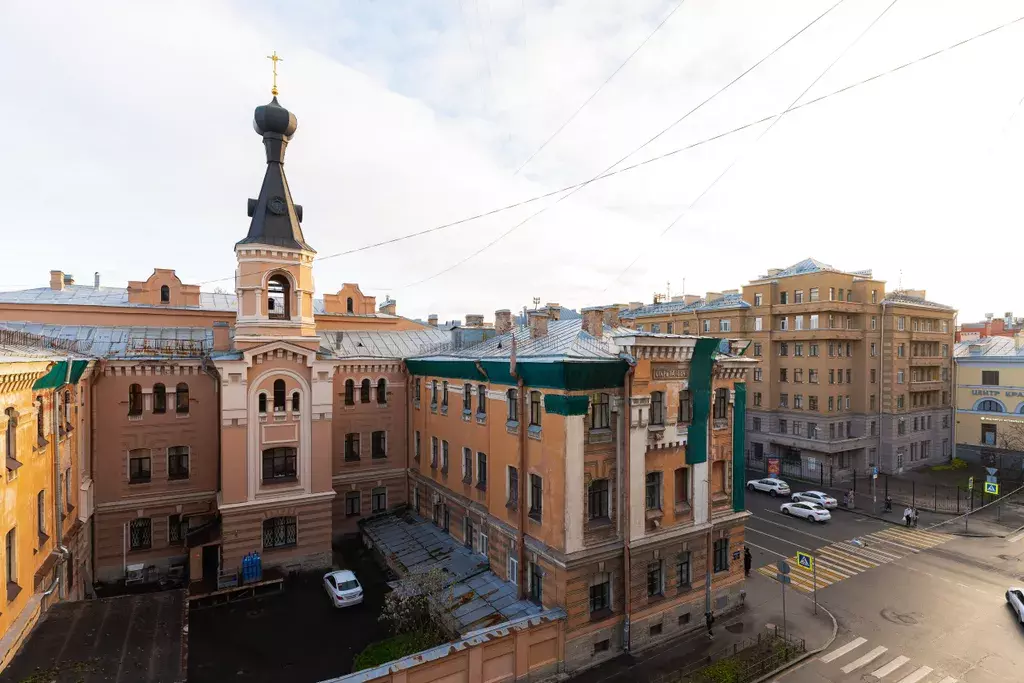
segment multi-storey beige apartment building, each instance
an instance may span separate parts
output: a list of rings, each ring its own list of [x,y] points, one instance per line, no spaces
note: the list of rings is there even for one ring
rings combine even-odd
[[[852,469],[894,472],[939,462],[951,455],[951,360],[956,310],[928,300],[923,290],[885,291],[885,283],[873,277],[871,271],[844,271],[808,258],[786,269],[772,269],[739,290],[708,294],[703,298],[687,296],[622,312],[623,323],[645,331],[690,333],[745,338],[751,342],[750,355],[762,361],[750,380],[748,395],[749,463],[755,468],[778,464],[782,473],[798,469],[807,475],[829,470],[832,476]]]

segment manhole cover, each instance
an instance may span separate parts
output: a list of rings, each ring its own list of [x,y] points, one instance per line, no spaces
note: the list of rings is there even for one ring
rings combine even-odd
[[[742,633],[744,629],[744,625],[741,621],[737,623],[729,624],[724,627],[726,631],[735,634]]]

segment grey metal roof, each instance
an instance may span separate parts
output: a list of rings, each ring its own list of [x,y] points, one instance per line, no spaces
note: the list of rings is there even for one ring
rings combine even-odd
[[[634,319],[644,317],[649,317],[688,312],[702,312],[718,310],[749,309],[751,305],[742,299],[742,294],[725,294],[721,298],[710,301],[702,299],[690,304],[681,301],[677,302],[666,302],[648,305],[637,309],[623,311],[619,317],[623,319]]]
[[[0,327],[0,363],[23,362],[29,362],[45,360],[63,360],[72,354],[68,345],[58,343],[54,344],[45,339],[17,330],[11,330]]]
[[[765,280],[769,280],[813,273],[826,272],[842,273],[867,278],[872,277],[872,270],[850,271],[845,271],[836,268],[830,265],[812,258],[807,258],[782,270],[774,275],[765,274],[760,276],[756,281]]]
[[[48,287],[37,288],[25,290],[0,292],[0,303],[46,305],[73,305],[145,308],[204,310],[235,312],[237,307],[236,295],[226,293],[200,292],[200,306],[176,306],[129,303],[128,290],[123,287],[96,287],[81,285],[70,285],[61,290],[53,290]]]
[[[80,355],[110,359],[134,359],[151,358],[158,359],[197,358],[209,352],[213,346],[213,329],[206,327],[109,327],[47,324],[24,322],[2,322],[0,329],[16,330],[43,337],[67,342],[72,350]]]
[[[905,305],[936,309],[936,310],[955,311],[953,307],[927,300],[921,297],[913,296],[901,291],[897,291],[886,294],[882,304],[899,305]]]
[[[450,342],[424,351],[424,356],[433,357],[474,359],[509,358],[511,353],[513,334],[515,339],[517,359],[585,360],[614,360],[619,358],[619,350],[610,335],[628,329],[604,327],[606,334],[599,340],[582,330],[582,318],[548,322],[547,335],[531,338],[531,329],[527,326],[515,326],[512,332],[489,339],[481,343],[461,349],[452,349]]]
[[[1017,360],[1024,361],[1024,344],[1019,344],[1011,337],[990,337],[977,340],[957,342],[954,348],[954,356],[962,360],[978,359],[983,360],[997,358],[1001,360]]]
[[[441,328],[428,327],[420,330],[413,330],[386,332],[376,331],[318,331],[322,346],[338,358],[405,358],[422,353],[426,348],[451,341],[451,332]]]
[[[454,606],[449,613],[461,635],[524,616],[541,614],[544,610],[541,606],[525,600],[517,599],[517,586],[503,580],[490,570],[487,558],[466,548],[446,532],[417,515],[409,514],[406,518],[384,515],[368,520],[362,528],[365,534],[401,576],[423,574],[438,566],[449,581]]]

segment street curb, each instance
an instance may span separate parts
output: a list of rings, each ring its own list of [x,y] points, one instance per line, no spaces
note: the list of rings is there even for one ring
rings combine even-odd
[[[796,659],[783,665],[755,680],[753,683],[763,683],[775,677],[783,672],[793,668],[829,648],[836,639],[838,631],[838,624],[833,614],[819,602],[817,606],[821,609],[825,611],[832,621],[833,627],[832,634],[826,643],[819,648],[808,652]]]

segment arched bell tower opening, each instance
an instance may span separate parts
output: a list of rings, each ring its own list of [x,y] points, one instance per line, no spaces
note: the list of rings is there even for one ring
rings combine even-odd
[[[291,287],[289,279],[283,273],[277,273],[268,278],[267,289],[267,313],[269,318],[273,320],[291,320]]]

